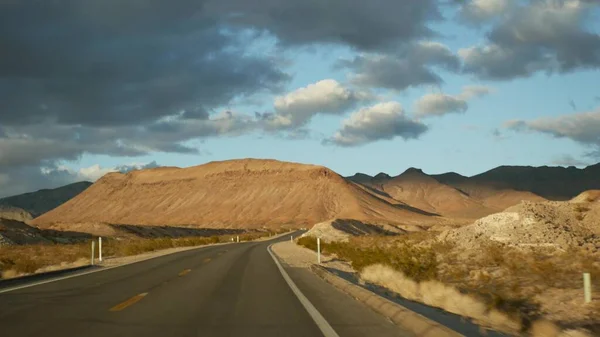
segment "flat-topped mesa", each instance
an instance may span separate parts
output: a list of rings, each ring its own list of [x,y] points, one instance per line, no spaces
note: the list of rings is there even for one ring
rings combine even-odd
[[[199,166],[184,168],[154,168],[130,172],[125,174],[115,173],[106,175],[80,195],[52,211],[34,220],[34,224],[45,228],[60,223],[64,224],[101,223],[143,225],[166,225],[223,228],[255,228],[287,226],[294,227],[305,227],[330,219],[340,217],[378,223],[404,224],[421,221],[426,223],[427,217],[404,209],[400,209],[367,193],[326,167],[284,162],[274,160],[245,159],[209,163]]]

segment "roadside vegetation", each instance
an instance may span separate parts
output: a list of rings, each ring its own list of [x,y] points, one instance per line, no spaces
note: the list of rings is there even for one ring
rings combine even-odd
[[[600,262],[584,251],[575,249],[565,252],[542,249],[520,249],[491,243],[477,250],[467,251],[460,249],[450,243],[434,240],[434,233],[421,232],[393,237],[355,237],[346,242],[321,242],[322,253],[349,262],[363,281],[381,286],[407,299],[425,303],[472,319],[478,323],[510,333],[519,334],[527,332],[532,336],[572,336],[565,331],[580,326],[600,335],[600,303],[598,299],[587,305],[583,305],[582,272],[588,272],[592,274],[593,289],[600,289]],[[312,237],[303,237],[296,240],[299,245],[316,251],[316,239]],[[574,336],[587,336],[583,333]]]
[[[91,241],[83,243],[69,244],[43,244],[6,246],[0,247],[0,278],[9,278],[38,272],[48,268],[59,269],[90,264],[91,252]],[[103,238],[103,258],[130,256],[166,249],[184,247],[201,246],[211,244],[232,242],[239,235],[219,235],[221,236],[199,237],[165,238],[141,239],[120,239]],[[240,241],[251,241],[277,234],[281,232],[253,232],[239,234]]]

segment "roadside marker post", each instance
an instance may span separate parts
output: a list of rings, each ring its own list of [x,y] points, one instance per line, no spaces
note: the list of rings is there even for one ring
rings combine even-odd
[[[293,236],[290,236],[290,240],[293,244]]]
[[[91,265],[94,265],[95,249],[95,240],[92,240],[91,245]]]
[[[317,244],[318,260],[318,264],[321,264],[321,253],[320,242],[320,238],[317,238]]]
[[[591,302],[592,300],[591,287],[591,278],[590,273],[585,273],[583,274],[584,284],[584,300],[586,304]]]
[[[241,242],[239,240],[239,236],[237,236],[237,243]]]
[[[98,241],[99,245],[98,243],[99,253],[99,262],[102,262],[103,258],[102,260],[102,237],[99,237]]]

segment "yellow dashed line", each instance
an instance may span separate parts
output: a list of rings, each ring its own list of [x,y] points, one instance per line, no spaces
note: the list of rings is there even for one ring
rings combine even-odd
[[[145,297],[148,293],[141,293],[115,306],[108,310],[112,312],[121,311],[130,306],[138,302]]]
[[[182,271],[178,274],[181,277],[187,275],[190,271],[191,273],[191,269],[186,269]]]

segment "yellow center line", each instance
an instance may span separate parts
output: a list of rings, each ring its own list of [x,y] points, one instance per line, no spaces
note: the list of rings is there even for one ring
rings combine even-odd
[[[202,262],[204,263],[207,263],[211,261],[211,258],[205,258],[205,260],[204,258]]]
[[[187,275],[190,271],[191,273],[191,269],[186,269],[182,271],[178,274],[181,277]]]
[[[145,297],[148,293],[141,293],[111,308],[109,311],[114,312],[121,311],[130,306],[138,302]]]

